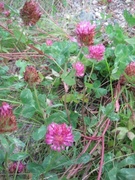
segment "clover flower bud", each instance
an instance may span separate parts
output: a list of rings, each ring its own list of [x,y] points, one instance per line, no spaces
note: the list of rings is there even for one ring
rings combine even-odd
[[[16,117],[13,115],[12,108],[8,103],[4,102],[3,102],[1,107],[0,108],[0,133],[12,132],[16,130],[17,130],[17,128]]]
[[[61,124],[57,124],[53,122],[54,123],[52,123],[48,126],[46,135],[45,140],[46,144],[50,145],[51,149],[56,151],[60,151],[65,149],[65,147],[72,146],[74,141],[72,130],[71,125],[70,127],[65,124],[66,123]]]
[[[94,45],[89,47],[89,51],[90,55],[89,53],[89,58],[96,59],[98,61],[102,60],[104,58],[105,46],[102,44],[97,44],[99,45]]]
[[[77,62],[72,65],[76,72],[76,76],[79,77],[83,77],[85,72],[85,68],[83,64],[82,63],[78,61],[79,62]]]
[[[122,75],[120,78],[120,83],[123,84],[126,82],[130,81],[131,83],[135,83],[135,62],[132,62],[128,64],[125,69],[125,75]]]
[[[10,15],[10,11],[8,10],[4,11],[3,14],[7,17],[11,16]]]
[[[24,79],[27,83],[28,82],[29,85],[31,86],[37,84],[38,84],[42,81],[41,80],[37,71],[35,67],[33,66],[27,66],[25,71],[24,74]]]
[[[77,24],[76,31],[77,38],[79,43],[82,45],[89,46],[93,44],[95,32],[95,25],[92,25],[88,22],[79,22],[81,23]]]
[[[17,170],[17,173],[20,173],[24,171],[25,167],[25,166],[21,161],[19,162],[14,162],[10,164],[9,169],[10,174],[11,173],[15,173]]]
[[[40,12],[38,4],[33,0],[28,1],[30,2],[25,2],[24,6],[23,7],[20,11],[20,17],[22,18],[24,25],[29,26],[35,25],[40,18],[41,16],[41,12]]]
[[[0,12],[1,14],[4,10],[4,3],[2,2],[0,2]]]
[[[46,41],[46,45],[48,46],[52,46],[53,43],[52,40],[48,39]]]

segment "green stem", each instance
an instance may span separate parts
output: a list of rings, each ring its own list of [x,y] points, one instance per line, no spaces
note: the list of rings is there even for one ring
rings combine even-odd
[[[66,100],[67,96],[67,93],[65,92],[64,100],[64,104],[67,116],[69,124],[71,124],[71,122],[68,109],[67,106]]]
[[[23,34],[25,27],[25,25],[22,30],[21,34],[16,44],[16,46],[19,44]]]
[[[92,67],[89,77],[89,81],[90,79],[94,69],[94,65],[95,65],[93,62]]]
[[[38,98],[37,91],[34,85],[34,91],[35,99],[37,103],[38,109],[40,113],[40,115],[41,113],[44,119],[45,119],[43,110],[41,108]]]
[[[9,180],[9,176],[8,167],[8,153],[6,151],[5,158],[5,162],[4,166],[5,168],[5,172],[6,180]]]
[[[109,63],[108,65],[107,59],[105,59],[107,67],[109,73],[110,79],[110,85],[111,95],[112,101],[113,99],[113,91],[112,80],[110,70]]]
[[[23,105],[19,102],[10,100],[4,99],[0,99],[0,101],[2,101],[6,102],[4,101],[9,102],[14,104],[18,104]]]
[[[53,164],[56,160],[56,158],[58,154],[57,152],[54,152],[53,156],[50,163],[49,164],[46,168],[45,173],[46,173],[50,170],[50,166],[51,168]],[[60,154],[59,155],[60,157]]]
[[[78,62],[78,59],[82,51],[82,47],[81,47],[79,52],[76,58]]]

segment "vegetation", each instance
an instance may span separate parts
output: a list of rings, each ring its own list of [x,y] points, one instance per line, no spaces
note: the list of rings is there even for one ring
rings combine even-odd
[[[135,175],[135,100],[135,39],[132,35],[128,33],[117,24],[104,26],[102,23],[92,24],[92,22],[74,22],[72,31],[61,24],[69,19],[55,20],[57,13],[56,0],[51,9],[44,9],[36,2],[32,0],[20,6],[19,11],[16,6],[0,3],[0,16],[1,20],[0,25],[0,148],[0,179],[6,179],[21,180],[27,179],[38,180],[42,179],[51,180],[65,180],[69,179],[74,180],[100,179],[109,180],[129,180],[134,179]],[[130,27],[135,26],[135,17],[125,10],[123,13],[126,21]],[[67,1],[58,1],[64,6],[68,6]]]

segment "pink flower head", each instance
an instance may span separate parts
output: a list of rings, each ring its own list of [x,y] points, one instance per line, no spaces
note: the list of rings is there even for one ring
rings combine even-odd
[[[79,77],[83,77],[84,75],[85,68],[83,64],[82,63],[78,61],[79,62],[77,62],[72,65],[76,72],[76,76]]]
[[[93,41],[95,33],[95,25],[92,25],[88,22],[81,22],[77,25],[76,29],[76,33],[78,40],[81,45],[84,45],[89,46],[93,44]]]
[[[11,16],[10,15],[10,11],[8,10],[4,11],[3,14],[7,17]]]
[[[2,2],[0,2],[0,12],[1,14],[4,10],[4,3]]]
[[[48,39],[46,41],[46,45],[48,46],[52,46],[53,43],[52,40]]]
[[[99,61],[103,59],[104,54],[105,50],[105,46],[102,44],[98,44],[100,45],[94,45],[89,47],[89,53],[90,53],[89,57],[93,59],[95,59]]]
[[[1,107],[0,108],[0,116],[6,117],[7,116],[11,116],[12,112],[12,108],[8,103],[4,102],[3,102]]]
[[[13,162],[11,165],[10,163],[9,170],[10,173],[15,173],[17,169],[17,173],[20,173],[24,171],[25,167],[25,166],[21,161],[19,162]]]
[[[16,130],[17,128],[16,117],[13,115],[12,108],[8,103],[4,102],[3,102],[1,107],[0,108],[0,133],[12,132]]]
[[[46,144],[49,144],[51,148],[52,149],[56,151],[60,151],[65,149],[66,146],[72,146],[74,140],[72,132],[72,130],[71,125],[69,128],[65,123],[61,124],[52,123],[48,126],[45,140]]]

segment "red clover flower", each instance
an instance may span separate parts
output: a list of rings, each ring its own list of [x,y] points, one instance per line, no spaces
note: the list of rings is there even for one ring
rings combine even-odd
[[[89,51],[90,55],[89,53],[89,58],[96,59],[98,61],[102,60],[104,56],[105,48],[106,47],[102,44],[97,44],[99,45],[94,45],[89,47]]]
[[[54,123],[52,123],[48,126],[45,140],[46,144],[50,145],[51,149],[52,149],[59,152],[62,150],[64,150],[66,146],[72,146],[74,140],[71,125],[70,127],[65,124],[66,123],[61,124],[57,124],[53,122]]]
[[[24,171],[25,167],[25,166],[21,161],[19,162],[14,162],[10,164],[9,169],[10,174],[11,173],[15,173],[17,169],[17,173],[20,173]]]
[[[76,76],[79,77],[83,77],[85,72],[84,73],[85,69],[84,64],[82,64],[82,63],[78,61],[79,62],[77,62],[72,65],[76,72]]]
[[[2,2],[0,2],[0,12],[1,14],[4,10],[4,3]]]
[[[12,108],[8,103],[4,102],[3,102],[1,107],[0,108],[0,133],[12,132],[16,130],[17,130],[17,128],[16,117],[13,115]]]
[[[53,43],[52,40],[48,39],[46,41],[46,45],[48,46],[52,46]]]
[[[125,75],[122,75],[120,78],[120,83],[122,83],[122,84],[126,82],[126,80],[127,82],[129,77],[129,80],[133,83],[135,83],[135,62],[131,62],[126,66],[125,71]]]
[[[35,25],[40,18],[41,16],[41,12],[40,12],[38,4],[33,0],[31,0],[28,2],[26,1],[23,7],[20,11],[20,17],[22,18],[24,25],[26,25],[30,26]]]
[[[42,81],[41,80],[37,71],[35,67],[33,66],[27,66],[25,71],[24,74],[24,79],[27,83],[28,82],[29,85],[31,86],[37,84],[38,84]]]
[[[10,11],[8,10],[6,10],[2,13],[7,17],[11,16],[10,15]]]
[[[95,25],[92,25],[88,22],[79,22],[81,23],[77,24],[76,30],[76,34],[78,39],[78,42],[82,45],[89,46],[93,44],[93,41],[95,33]]]

